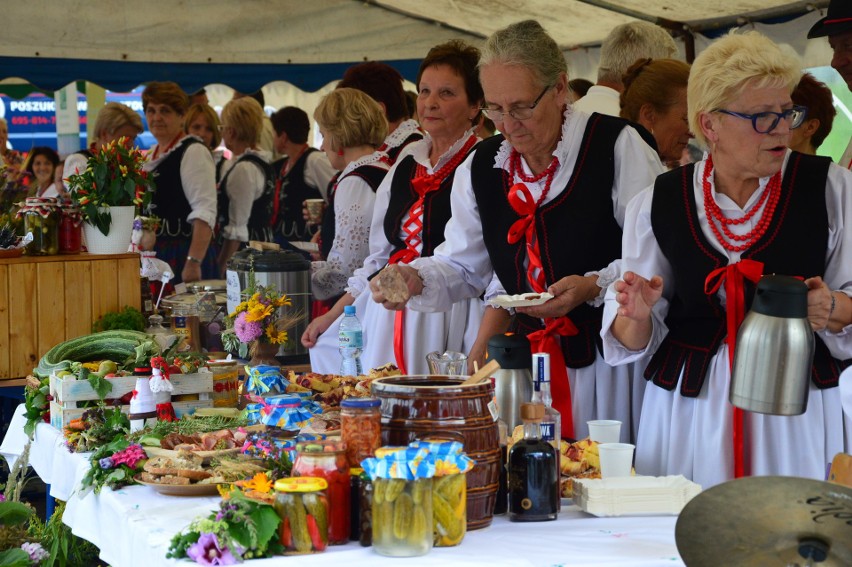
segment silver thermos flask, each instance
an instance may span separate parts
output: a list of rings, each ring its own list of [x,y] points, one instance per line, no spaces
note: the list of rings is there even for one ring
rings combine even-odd
[[[487,349],[488,353],[488,359],[495,359],[500,365],[500,369],[493,374],[495,381],[495,396],[498,408],[499,417],[506,422],[510,434],[517,425],[521,425],[520,404],[530,402],[533,388],[530,366],[531,353],[528,339],[522,335],[511,333],[506,333],[492,336],[489,340]]]
[[[789,276],[769,275],[763,277],[758,283],[751,309],[744,319],[738,331],[729,398],[732,404],[742,409],[765,414],[793,416],[804,413],[807,406],[808,391],[814,351],[814,334],[807,317],[807,286],[800,280]]]

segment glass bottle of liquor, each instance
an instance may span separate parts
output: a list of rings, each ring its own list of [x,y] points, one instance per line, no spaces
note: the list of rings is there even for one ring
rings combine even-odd
[[[557,519],[559,496],[559,479],[556,466],[557,460],[555,450],[551,444],[541,439],[541,421],[545,414],[544,405],[536,403],[526,403],[521,405],[521,417],[524,423],[524,439],[514,444],[511,448],[508,459],[509,519],[513,521],[544,521]]]
[[[546,353],[533,353],[532,358],[532,370],[534,389],[531,402],[544,404],[545,414],[541,423],[541,438],[552,445],[556,452],[556,475],[558,483],[561,473],[561,454],[560,450],[561,438],[561,414],[552,407],[552,397],[550,387],[550,355]],[[561,511],[561,501],[559,501],[559,507]]]

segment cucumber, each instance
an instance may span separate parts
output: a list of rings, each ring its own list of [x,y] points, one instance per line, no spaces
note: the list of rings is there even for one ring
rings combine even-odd
[[[143,446],[161,447],[160,443],[161,439],[157,435],[151,434],[147,434],[142,436],[139,440],[139,444]]]
[[[68,340],[53,347],[41,358],[38,365],[33,371],[34,375],[40,378],[45,378],[55,371],[67,370],[72,362],[85,362],[95,360],[109,359],[122,364],[134,359],[136,355],[136,347],[148,341],[153,340],[151,336],[142,332],[122,330],[110,330]]]

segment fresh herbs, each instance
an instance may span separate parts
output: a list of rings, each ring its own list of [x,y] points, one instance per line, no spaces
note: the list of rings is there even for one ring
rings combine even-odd
[[[93,452],[90,458],[90,467],[80,484],[81,495],[93,489],[98,494],[104,485],[114,490],[132,483],[134,475],[142,471],[148,457],[140,445],[130,443],[123,434]]]
[[[281,520],[271,505],[246,498],[240,491],[233,491],[228,500],[222,500],[219,510],[205,517],[196,519],[183,531],[174,536],[166,558],[189,558],[203,565],[229,565],[245,559],[260,558],[282,553],[283,549],[278,539],[278,527]]]
[[[136,441],[145,436],[150,435],[161,439],[172,433],[183,435],[192,435],[227,429],[233,429],[249,424],[244,416],[237,418],[231,418],[220,416],[204,416],[202,417],[185,417],[175,422],[159,421],[151,427],[132,433],[127,437],[132,441]]]
[[[123,330],[144,331],[146,327],[146,321],[142,313],[136,308],[129,306],[125,306],[123,310],[115,312],[108,312],[101,316],[92,326],[92,332],[99,332],[111,330]]]
[[[49,393],[49,379],[45,378],[39,381],[38,387],[33,386],[28,383],[25,389],[25,412],[26,422],[24,427],[24,431],[27,436],[32,439],[37,424],[43,422],[47,422],[46,416],[49,414],[49,403],[52,399]]]
[[[130,425],[127,416],[122,413],[119,407],[108,408],[100,401],[97,406],[84,411],[82,418],[73,420],[65,428],[66,444],[71,452],[87,452],[95,450],[104,445],[109,443],[119,436],[126,436],[129,431]]]

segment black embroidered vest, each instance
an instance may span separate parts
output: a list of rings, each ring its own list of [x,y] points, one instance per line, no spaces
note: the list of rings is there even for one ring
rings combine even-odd
[[[614,178],[614,147],[616,139],[627,124],[625,120],[595,113],[588,120],[574,170],[564,190],[551,201],[540,206],[535,213],[535,221],[546,282],[550,284],[564,277],[601,269],[621,255],[621,229],[614,217],[612,190]],[[480,143],[473,158],[472,177],[473,188],[482,221],[483,239],[495,271],[508,295],[529,291],[524,263],[527,257],[525,238],[514,244],[507,243],[507,235],[512,224],[520,218],[508,202],[508,192],[513,181],[503,169],[494,166],[495,156],[504,137],[496,136]],[[566,363],[569,367],[578,368],[592,364],[601,348],[600,335],[602,308],[594,308],[585,303],[570,312],[568,316],[579,330],[578,335],[561,338]],[[518,313],[515,318],[518,331],[525,335],[542,328],[541,321]]]
[[[181,162],[186,151],[190,145],[203,142],[193,137],[186,137],[176,148],[163,158],[154,170],[156,187],[152,202],[154,206],[154,213],[161,218],[161,226],[158,237],[189,238],[192,234],[192,223],[188,223],[186,219],[191,212],[191,208],[184,191],[180,171]]]
[[[316,231],[315,229],[309,229],[302,215],[302,204],[305,199],[322,199],[322,195],[318,189],[307,184],[304,175],[308,156],[318,150],[314,148],[307,148],[297,160],[286,175],[281,174],[288,158],[284,158],[273,163],[273,170],[277,173],[276,190],[278,194],[278,217],[273,228],[276,236],[280,236],[289,241],[300,241],[309,240]]]
[[[397,164],[391,186],[389,205],[384,217],[384,230],[387,241],[393,245],[392,254],[407,247],[401,235],[401,226],[404,218],[419,197],[411,185],[411,180],[416,174],[418,163],[410,154]],[[444,229],[451,216],[450,197],[455,171],[453,171],[444,180],[438,189],[427,194],[423,203],[423,227],[420,236],[422,240],[421,257],[428,257],[432,255],[435,248],[444,241]]]
[[[321,250],[323,258],[327,258],[332,246],[335,235],[335,228],[336,218],[334,208],[334,202],[339,182],[350,176],[356,176],[362,178],[375,193],[387,173],[386,169],[367,164],[360,166],[333,182],[333,185],[328,194],[328,206],[323,217],[322,229]]]
[[[272,214],[272,197],[274,190],[273,182],[274,174],[270,164],[260,157],[254,154],[245,153],[238,157],[236,163],[226,172],[219,185],[219,190],[217,207],[218,213],[218,220],[217,224],[221,231],[229,222],[229,205],[230,199],[227,192],[227,184],[230,175],[238,164],[242,162],[250,162],[259,168],[264,176],[264,188],[261,196],[253,201],[248,223],[249,240],[272,242],[273,238],[270,222]]]
[[[683,371],[680,393],[688,398],[700,395],[710,362],[726,335],[726,313],[716,294],[704,294],[705,280],[711,271],[728,265],[728,259],[709,244],[700,228],[693,187],[694,165],[690,164],[659,176],[655,184],[652,204],[651,221],[655,237],[673,270],[673,281],[664,283],[674,290],[666,320],[669,332],[652,358],[645,372],[645,377],[664,389],[673,391]],[[743,258],[764,262],[764,273],[808,277],[824,275],[828,232],[825,189],[830,159],[792,152],[782,181],[780,198],[766,233],[749,249],[742,254]],[[816,346],[812,378],[818,388],[836,387],[840,373],[847,363],[833,359],[819,335],[815,335]],[[754,291],[754,285],[747,281],[745,296],[749,305]]]

